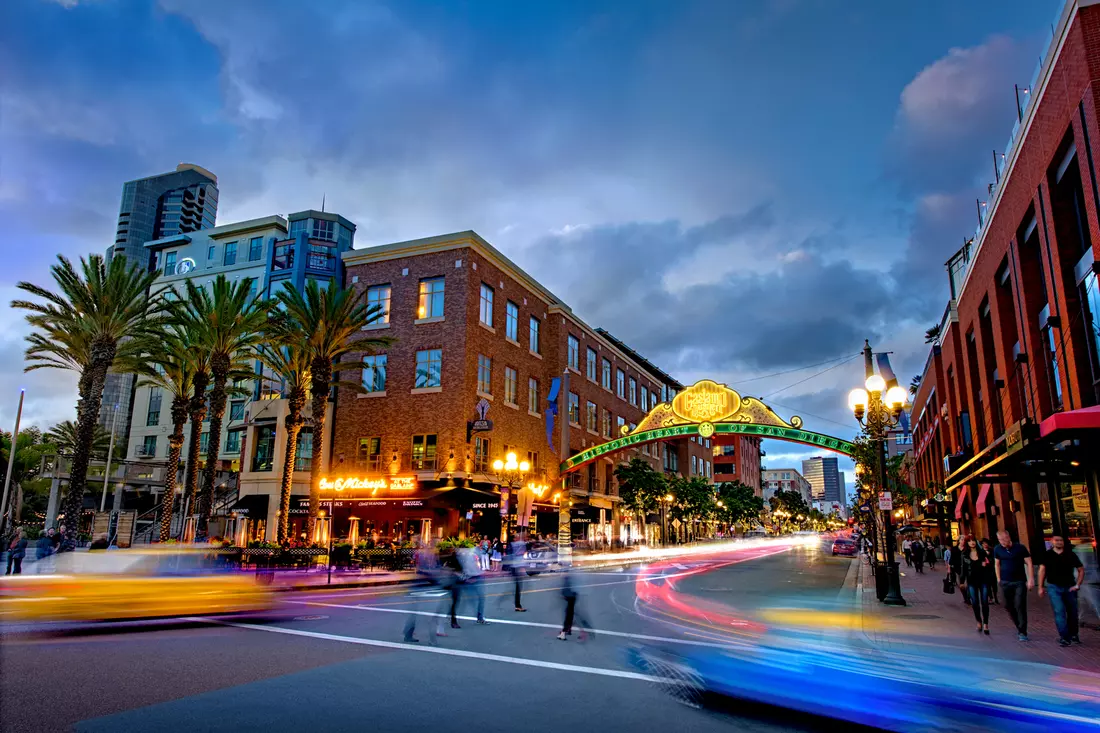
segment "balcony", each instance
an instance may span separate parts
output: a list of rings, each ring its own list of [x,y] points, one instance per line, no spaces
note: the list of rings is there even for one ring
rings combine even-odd
[[[292,269],[294,262],[294,248],[293,244],[287,243],[277,243],[275,247],[273,261],[273,269],[275,271]]]

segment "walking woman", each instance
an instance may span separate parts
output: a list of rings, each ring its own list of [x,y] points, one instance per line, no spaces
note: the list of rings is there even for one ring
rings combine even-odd
[[[989,635],[988,621],[989,617],[989,570],[992,566],[992,560],[973,535],[967,538],[967,548],[964,552],[961,561],[960,587],[968,592],[977,625],[977,632]]]
[[[936,548],[930,541],[925,546],[925,550],[926,560],[931,570],[935,572],[937,559]]]
[[[994,563],[991,561],[988,571],[988,583],[990,603],[993,605],[999,605],[998,591],[999,585],[996,578],[996,571]],[[991,540],[987,538],[983,538],[980,543],[981,547],[992,560],[993,557],[993,546]]]

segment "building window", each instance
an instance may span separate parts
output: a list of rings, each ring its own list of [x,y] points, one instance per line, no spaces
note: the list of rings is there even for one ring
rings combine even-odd
[[[215,245],[210,245],[208,248],[208,261],[214,261],[216,253],[216,249]]]
[[[359,440],[356,458],[356,462],[357,466],[365,467],[371,471],[380,471],[382,467],[381,462],[380,437],[361,437]]]
[[[604,437],[609,439],[611,438],[612,424],[612,414],[608,411],[603,411],[602,433]]]
[[[313,219],[313,227],[312,238],[327,241],[336,241],[335,234],[335,222],[318,219]]]
[[[649,397],[647,386],[643,385],[641,387],[641,408],[644,410],[648,409]]]
[[[237,242],[230,242],[225,245],[223,260],[223,266],[235,265],[237,252]]]
[[[379,324],[389,324],[390,317],[391,286],[387,284],[370,287],[367,292],[367,305],[372,315],[376,313],[379,314],[369,322]]]
[[[505,367],[504,372],[504,403],[511,405],[517,405],[518,379],[517,371],[513,368],[509,367]]]
[[[490,447],[491,445],[490,438],[487,437],[475,436],[474,453],[474,472],[486,473],[489,469],[490,463]]]
[[[637,406],[637,381],[633,378],[629,378],[629,401],[632,406]]]
[[[249,255],[248,257],[249,261],[261,260],[263,249],[263,237],[254,237],[250,239],[249,248]]]
[[[610,391],[611,389],[611,375],[612,371],[611,362],[607,359],[602,359],[602,384],[603,388]]]
[[[444,278],[439,277],[421,280],[419,284],[419,297],[417,314],[419,319],[443,317],[444,313]]]
[[[570,392],[568,396],[568,418],[570,423],[579,426],[580,421],[579,397],[576,393]]]
[[[230,454],[240,454],[240,439],[242,431],[238,430],[227,432],[225,446],[225,453]]]
[[[491,358],[480,354],[478,356],[478,369],[477,373],[478,379],[478,392],[486,394],[491,394]]]
[[[1056,337],[1055,338],[1054,329],[1048,326],[1044,330],[1044,337],[1047,342],[1049,351],[1050,378],[1053,407],[1056,411],[1061,410],[1063,406],[1063,392],[1060,377]]]
[[[567,351],[568,367],[579,371],[579,342],[577,338],[570,334],[567,339]]]
[[[437,436],[433,434],[427,435],[417,435],[412,437],[412,456],[411,467],[415,470],[435,470],[436,462],[436,442]]]
[[[147,426],[157,426],[159,422],[160,413],[162,401],[162,396],[160,388],[152,387],[150,391],[149,403],[147,413]]]
[[[619,415],[616,419],[616,437],[621,437],[623,433],[623,429],[626,424],[625,418]]]
[[[174,275],[176,266],[177,253],[175,251],[166,253],[163,274],[166,276]]]
[[[625,399],[625,373],[620,369],[616,369],[616,391],[619,398]]]
[[[586,405],[586,429],[596,433],[598,428],[597,419],[597,405],[589,400]]]
[[[529,378],[528,389],[528,408],[531,413],[539,414],[540,410],[539,399],[539,387],[537,379],[533,378]]]
[[[238,401],[232,401],[230,404],[230,421],[238,421],[244,419],[244,414],[245,402],[242,400]]]
[[[528,451],[527,454],[528,458],[528,462],[530,467],[531,472],[538,472],[538,467],[539,453],[537,452]]]
[[[250,301],[255,299],[257,295],[258,289],[258,278],[247,278],[248,286],[248,298]]]
[[[208,452],[209,436],[209,431],[205,431],[200,434],[200,454],[204,455]]]
[[[597,352],[593,349],[588,347],[586,354],[586,364],[587,378],[594,383],[598,380]]]
[[[541,354],[541,348],[540,333],[539,329],[540,325],[540,321],[536,318],[532,316],[530,319],[529,327],[530,331],[529,336],[529,348],[532,353]]]
[[[643,444],[641,448],[642,453],[647,456],[649,456],[650,455],[649,444]]]
[[[362,381],[362,386],[366,391],[371,393],[384,392],[386,389],[386,374],[388,357],[384,354],[366,356],[363,358]]]
[[[692,455],[690,463],[691,463],[691,474],[695,476],[698,472],[698,462],[696,456]]]
[[[518,341],[518,308],[516,304],[510,301],[506,301],[506,338],[512,341]]]
[[[416,368],[415,387],[420,388],[441,387],[441,349],[430,349],[416,352]]]
[[[152,457],[156,456],[157,440],[157,435],[148,435],[143,437],[143,443],[141,449],[141,456]]]
[[[269,472],[273,470],[273,458],[275,443],[275,426],[264,426],[257,429],[255,433],[256,439],[256,445],[252,463],[252,472]],[[209,434],[204,433],[204,437]]]
[[[313,442],[311,429],[302,429],[297,436],[294,469],[295,472],[304,471],[310,471],[312,467]]]
[[[493,326],[493,304],[494,292],[492,288],[482,282],[480,290],[480,322],[485,325],[491,327]]]
[[[664,447],[664,467],[666,471],[675,472],[679,472],[678,463],[678,453],[674,448],[666,444]]]
[[[307,230],[308,222],[306,219],[298,219],[300,220],[291,221],[289,226],[288,235],[291,239],[296,239],[298,234]]]
[[[652,410],[656,408],[658,403],[658,396],[656,391],[650,393],[650,404],[649,409]]]

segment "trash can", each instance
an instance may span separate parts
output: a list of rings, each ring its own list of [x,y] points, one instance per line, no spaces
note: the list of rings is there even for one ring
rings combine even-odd
[[[874,570],[876,597],[879,602],[883,601],[887,595],[889,590],[889,574],[885,563],[874,563]]]

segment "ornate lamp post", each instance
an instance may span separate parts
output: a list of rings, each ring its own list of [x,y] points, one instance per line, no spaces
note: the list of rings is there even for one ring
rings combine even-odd
[[[502,540],[506,542],[510,534],[509,530],[510,514],[508,501],[512,490],[521,485],[530,468],[530,464],[526,460],[518,461],[515,452],[508,452],[504,460],[496,459],[491,466],[501,487],[501,496],[500,509],[502,520]]]
[[[865,387],[852,390],[849,396],[849,406],[857,420],[865,430],[875,451],[875,463],[872,483],[877,488],[876,495],[887,490],[886,461],[886,432],[898,424],[907,398],[907,392],[898,385],[887,389],[885,381],[881,376],[872,373],[867,376]],[[895,540],[891,511],[883,510],[881,516],[883,532],[882,545],[885,550],[885,569],[888,579],[888,590],[882,601],[888,605],[905,606],[906,602],[901,594],[898,564],[895,560]],[[870,345],[865,348],[870,371]]]
[[[673,494],[666,494],[660,501],[662,536],[662,544],[667,546],[669,542],[668,519],[668,508],[674,499]]]

